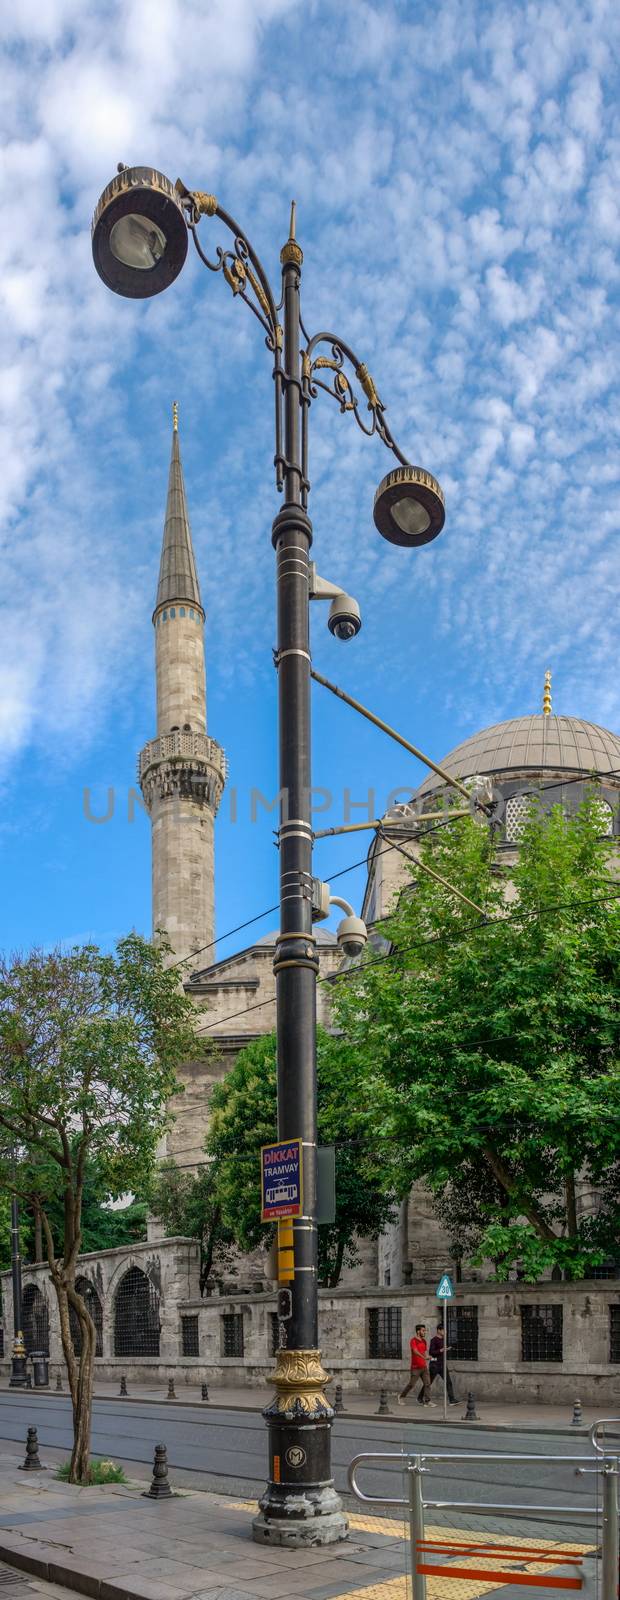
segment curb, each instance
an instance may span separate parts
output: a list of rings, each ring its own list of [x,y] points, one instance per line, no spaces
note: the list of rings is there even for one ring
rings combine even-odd
[[[0,1559],[12,1567],[48,1582],[56,1584],[88,1597],[92,1600],[144,1600],[144,1589],[138,1586],[134,1588],[125,1583],[120,1588],[115,1582],[94,1577],[73,1567],[66,1567],[60,1562],[45,1559],[6,1545],[0,1541]]]
[[[173,1407],[197,1410],[206,1418],[217,1412],[233,1412],[244,1415],[262,1416],[262,1408],[232,1402],[216,1401],[202,1402],[198,1397],[194,1400],[178,1398],[171,1401],[164,1396],[147,1398],[136,1395],[106,1395],[94,1393],[92,1402],[129,1405],[160,1406],[171,1411]],[[586,1424],[576,1427],[570,1424],[530,1422],[492,1423],[482,1416],[475,1422],[467,1422],[468,1429],[482,1429],[490,1432],[507,1433],[532,1433],[571,1438],[589,1437],[590,1425]],[[335,1418],[335,1423],[370,1422],[385,1426],[393,1422],[400,1425],[461,1427],[465,1420],[460,1416],[448,1416],[444,1421],[443,1414],[431,1420],[398,1410],[390,1410],[388,1417],[378,1415],[376,1411],[348,1411],[346,1409]],[[68,1391],[60,1395],[50,1389],[28,1391],[30,1398],[48,1400],[69,1399]]]

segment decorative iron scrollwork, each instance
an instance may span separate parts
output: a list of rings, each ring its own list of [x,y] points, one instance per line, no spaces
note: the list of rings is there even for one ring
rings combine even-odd
[[[321,388],[338,402],[341,411],[352,411],[359,428],[369,437],[376,434],[404,466],[410,464],[397,444],[385,419],[384,408],[367,365],[359,360],[351,348],[332,334],[323,331],[310,339],[303,354],[303,370],[309,398],[315,398]],[[371,414],[368,423],[360,412],[361,396],[357,394],[344,368],[345,359],[352,367],[355,377],[367,401],[366,409]],[[315,349],[322,344],[330,345],[330,355],[314,354]],[[331,371],[335,375],[331,384],[316,374],[324,371]]]
[[[282,448],[282,408],[285,389],[291,383],[299,383],[299,374],[285,371],[283,365],[283,331],[269,280],[247,237],[233,218],[219,205],[216,196],[206,192],[190,190],[178,179],[175,187],[197,252],[204,265],[212,272],[221,272],[235,297],[246,303],[264,330],[266,346],[274,355],[276,446],[274,459],[278,489],[282,488],[286,463]],[[301,356],[302,434],[302,500],[305,505],[308,489],[307,466],[308,407],[321,388],[337,401],[341,413],[351,411],[365,436],[377,435],[403,466],[411,465],[394,439],[385,417],[384,406],[368,368],[345,342],[325,331],[308,338],[300,318],[307,345]],[[217,245],[214,260],[204,252],[198,236],[198,225],[203,217],[217,217],[233,235],[232,249]],[[294,235],[294,204],[291,216],[291,235],[281,255],[284,266],[291,259],[299,266],[303,257]],[[329,355],[318,352],[321,345],[330,346]],[[352,369],[352,377],[344,370],[346,362]],[[331,374],[331,382],[319,374]],[[363,398],[367,404],[362,412]]]
[[[197,252],[204,264],[213,272],[222,272],[234,295],[244,300],[264,328],[267,347],[275,353],[280,347],[277,334],[278,321],[272,292],[264,270],[249,241],[233,218],[228,215],[219,204],[215,196],[201,191],[189,191],[181,180],[177,180],[176,187]],[[228,227],[233,236],[233,250],[216,245],[216,259],[210,259],[203,249],[198,237],[197,228],[203,216],[218,217]]]

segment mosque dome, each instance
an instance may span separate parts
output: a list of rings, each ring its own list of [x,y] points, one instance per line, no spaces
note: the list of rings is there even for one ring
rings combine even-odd
[[[453,777],[466,778],[477,774],[516,779],[519,774],[528,777],[541,773],[565,774],[569,776],[597,773],[613,787],[620,786],[620,736],[598,725],[576,717],[540,713],[507,720],[491,726],[475,734],[455,747],[440,764]],[[423,797],[442,786],[442,781],[434,772],[415,791],[416,797]]]

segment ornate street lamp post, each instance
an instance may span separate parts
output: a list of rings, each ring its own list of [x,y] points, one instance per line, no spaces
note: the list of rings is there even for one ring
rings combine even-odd
[[[278,1139],[303,1141],[303,1215],[293,1225],[294,1275],[279,1297],[280,1341],[274,1377],[275,1397],[266,1410],[270,1439],[270,1477],[253,1530],[257,1541],[293,1545],[328,1543],[345,1537],[347,1525],[331,1476],[330,1435],[333,1412],[323,1390],[327,1381],[318,1350],[316,1182],[316,984],[318,961],[312,914],[312,854],[310,742],[310,658],[309,623],[311,523],[308,514],[308,424],[311,404],[321,388],[336,400],[342,413],[350,410],[367,436],[376,433],[400,463],[383,480],[374,499],[374,522],[390,543],[414,547],[430,541],[441,531],[445,516],[442,491],[432,475],[408,463],[393,438],[369,370],[343,341],[325,331],[308,338],[300,313],[302,251],[295,235],[295,205],[292,209],[289,237],[281,252],[281,297],[277,306],[268,278],[245,233],[211,194],[187,190],[179,180],[175,185],[154,169],[121,167],[100,198],[93,219],[93,256],[98,273],[110,289],[131,299],[152,296],[171,284],[184,265],[190,234],[201,260],[210,271],[222,273],[234,295],[245,301],[264,330],[266,346],[272,357],[275,401],[275,477],[284,499],[271,531],[277,563],[277,665],[279,677],[279,787],[284,796],[279,831],[281,913],[275,957],[278,1059]],[[219,218],[233,236],[233,248],[216,247],[214,260],[204,254],[197,230],[203,218]],[[362,415],[356,381],[366,398],[368,418]]]
[[[22,1285],[19,1222],[19,1206],[17,1196],[11,1195],[11,1248],[12,1268],[13,1324],[14,1335],[12,1350],[12,1366],[9,1387],[27,1387],[26,1353],[22,1328]]]

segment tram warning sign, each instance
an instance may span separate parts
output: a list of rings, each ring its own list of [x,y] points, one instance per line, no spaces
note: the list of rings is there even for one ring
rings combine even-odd
[[[302,1140],[296,1139],[261,1146],[261,1221],[268,1222],[287,1217],[299,1217],[302,1213]]]
[[[450,1300],[455,1298],[455,1292],[452,1280],[448,1273],[444,1273],[441,1278],[436,1290],[436,1298],[439,1300]]]

